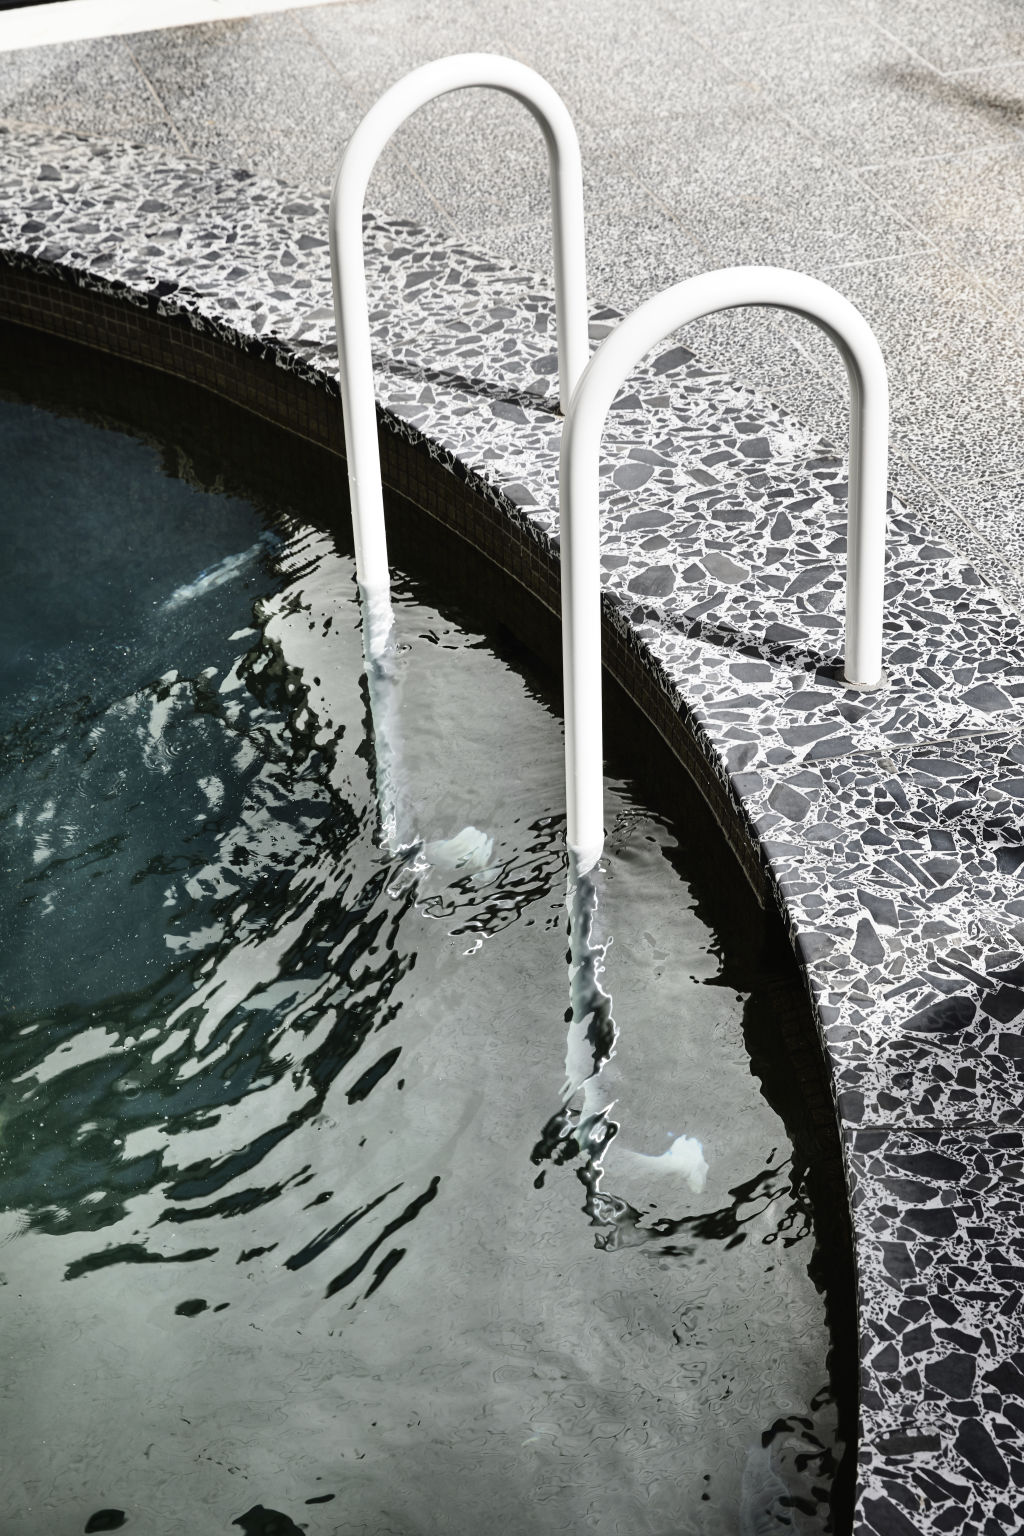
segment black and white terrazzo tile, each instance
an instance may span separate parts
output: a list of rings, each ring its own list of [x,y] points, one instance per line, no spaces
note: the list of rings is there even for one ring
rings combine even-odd
[[[886,686],[862,695],[835,680],[842,644],[846,474],[843,460],[755,393],[670,344],[624,388],[608,419],[601,552],[608,611],[676,703],[770,870],[812,990],[834,1076],[851,1189],[860,1292],[862,1404],[857,1530],[865,1536],[1024,1530],[1024,829],[1024,651],[1021,616],[907,506],[893,505],[886,596]],[[0,131],[0,263],[39,270],[191,322],[336,394],[325,198],[243,173],[214,169],[155,150],[58,135]],[[551,298],[535,278],[406,222],[367,217],[366,246],[379,401],[393,428],[431,451],[540,541],[557,541],[557,363]],[[591,319],[596,341],[619,317],[598,308]]]
[[[1024,1135],[1020,1130],[880,1129],[852,1131],[847,1148],[862,1274],[871,1277],[861,1288],[861,1390],[863,1410],[873,1427],[872,1445],[860,1449],[860,1507],[864,1531],[893,1536],[934,1530],[997,1533],[1019,1530],[1024,1492],[1024,1360],[1020,1322],[1024,1288]]]

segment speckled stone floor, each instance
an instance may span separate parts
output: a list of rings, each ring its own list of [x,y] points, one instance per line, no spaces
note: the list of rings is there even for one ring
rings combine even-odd
[[[1014,515],[1021,454],[1019,293],[1006,292],[1016,235],[1007,187],[1020,179],[1024,36],[996,1],[960,7],[723,4],[710,20],[697,4],[581,8],[355,1],[283,17],[12,56],[0,80],[0,108],[15,122],[0,148],[0,246],[6,261],[61,266],[78,281],[152,295],[220,332],[259,342],[313,381],[333,374],[321,166],[381,88],[412,63],[464,46],[517,52],[551,78],[579,117],[588,172],[593,294],[627,305],[670,279],[737,259],[791,263],[839,285],[871,319],[889,360],[894,398],[894,503],[887,593],[886,690],[857,696],[829,679],[841,629],[845,466],[819,437],[843,438],[837,370],[791,322],[709,324],[687,342],[710,367],[678,354],[671,385],[654,359],[621,402],[607,439],[620,459],[605,500],[603,557],[613,620],[644,643],[657,676],[690,709],[695,737],[764,849],[807,974],[831,1058],[853,1197],[860,1286],[863,1403],[857,1526],[864,1533],[1015,1531],[1024,1527],[1024,1234],[1022,866],[1024,660],[1018,611],[1024,567]],[[542,267],[543,186],[530,138],[502,104],[482,104],[478,129],[467,97],[424,110],[422,131],[400,135],[371,192],[379,202],[516,259],[483,261],[462,243],[381,218],[369,235],[382,401],[406,435],[422,435],[542,539],[554,533],[557,421],[550,409],[552,335],[545,281],[522,281],[524,258]],[[40,121],[147,141],[138,151],[18,127]],[[303,191],[204,169],[203,157],[288,175]],[[480,387],[500,375],[510,398]]]

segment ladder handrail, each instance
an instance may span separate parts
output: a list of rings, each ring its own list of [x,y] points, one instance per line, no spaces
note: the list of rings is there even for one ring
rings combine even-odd
[[[681,326],[720,310],[750,306],[783,308],[811,320],[831,338],[843,358],[851,389],[846,631],[844,676],[850,687],[873,688],[882,682],[882,618],[888,442],[888,385],[881,350],[866,320],[848,300],[823,282],[781,268],[735,267],[694,277],[657,294],[622,320],[595,352],[573,396],[563,428],[559,484],[562,597],[563,670],[566,728],[567,843],[580,874],[594,867],[603,849],[599,493],[599,453],[605,418],[620,387],[648,352]]]
[[[480,53],[458,55],[431,62],[412,71],[381,96],[353,133],[337,171],[331,196],[330,239],[336,334],[358,577],[363,593],[377,599],[381,625],[370,639],[369,654],[377,654],[390,628],[387,599],[389,582],[366,289],[362,220],[365,193],[373,167],[392,134],[418,108],[438,96],[467,87],[490,87],[515,97],[527,107],[541,127],[548,151],[553,215],[557,338],[561,402],[563,413],[589,357],[581,156],[578,139],[567,108],[553,88],[531,68],[503,56]]]

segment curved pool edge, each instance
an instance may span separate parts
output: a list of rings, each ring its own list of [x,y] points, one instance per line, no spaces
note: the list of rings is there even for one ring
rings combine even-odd
[[[832,1073],[851,1200],[859,1285],[861,1414],[856,1529],[863,1532],[1012,1530],[1024,1476],[1024,1361],[1020,1320],[1024,1146],[1019,1017],[1024,1017],[1024,839],[1023,656],[1020,618],[967,565],[896,505],[888,569],[885,690],[867,697],[838,686],[829,672],[841,649],[845,516],[843,462],[755,394],[672,347],[640,373],[614,411],[605,439],[614,486],[602,514],[611,667],[648,690],[640,705],[671,739],[683,723],[695,773],[751,876],[775,891],[806,975]],[[48,328],[91,325],[93,346],[150,350],[138,360],[171,370],[200,366],[232,388],[220,343],[273,368],[241,403],[265,414],[287,407],[292,430],[340,448],[324,197],[152,151],[63,135],[6,132],[0,195],[0,286],[5,314]],[[398,220],[368,219],[367,248],[383,420],[465,486],[452,523],[554,608],[558,418],[553,408],[554,340],[550,298],[539,283],[471,249]],[[162,354],[147,312],[173,320],[174,358]],[[437,499],[436,478],[425,473],[416,500]],[[617,318],[601,309],[591,317],[595,337]]]

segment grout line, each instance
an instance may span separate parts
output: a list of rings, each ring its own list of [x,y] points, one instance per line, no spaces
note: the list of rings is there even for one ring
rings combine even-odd
[[[904,262],[910,262],[921,256],[930,256],[935,253],[929,241],[921,247],[878,257],[868,257],[846,261],[841,260],[825,264],[818,270],[824,279],[825,274],[871,267],[879,267]]]
[[[1024,133],[1018,130],[1019,136],[1005,140],[993,140],[967,145],[960,149],[934,155],[908,156],[894,157],[885,161],[867,163],[850,168],[853,174],[875,173],[903,167],[911,168],[917,165],[940,164],[952,161],[967,160],[981,156],[1004,156],[1017,159],[1021,152],[1021,143]]]
[[[830,146],[812,134],[790,112],[774,101],[768,91],[766,103],[777,116],[787,122],[796,135],[822,155],[840,174],[848,176],[874,205],[921,242],[917,249],[879,260],[904,260],[922,256],[938,257],[970,280],[981,293],[1017,325],[1017,310],[1008,298],[995,290],[984,277],[963,264],[941,238],[934,237],[897,209],[872,186],[857,169],[845,166]],[[822,271],[838,270],[876,263],[873,258],[865,258],[863,262],[829,263]],[[725,57],[718,55],[719,62],[734,79],[741,78]],[[979,147],[987,152],[997,147],[987,144]]]
[[[62,124],[55,124],[42,119],[24,119],[3,115],[0,119],[0,124],[10,129],[61,135],[66,134],[72,137],[92,141],[109,142],[109,135],[96,129],[69,128]],[[151,146],[152,141],[146,141]]]
[[[816,150],[842,175],[848,176],[874,205],[920,242],[916,251],[907,251],[891,257],[866,258],[861,261],[835,262],[823,267],[823,271],[840,270],[927,255],[938,256],[947,260],[970,278],[983,294],[995,301],[1003,312],[1016,319],[1015,310],[1004,298],[999,298],[981,275],[963,267],[946,245],[905,215],[878,192],[864,176],[863,169],[845,165],[829,145],[809,130],[786,109],[772,98],[770,81],[766,81],[766,103],[776,116],[785,121],[799,138]],[[864,15],[864,20],[892,42],[920,61],[928,70],[940,78],[946,78],[933,65],[871,18]],[[742,79],[724,52],[710,48],[703,51],[709,52],[733,79]],[[979,147],[988,151],[995,147],[987,144]],[[655,197],[660,206],[665,207],[661,200]]]
[[[142,67],[128,39],[122,39],[121,43],[130,57],[132,63],[161,112],[179,145],[186,154],[192,154],[191,146],[185,141],[167,107],[146,72]]]
[[[980,574],[984,580],[999,593],[1009,606],[1019,613],[1024,613],[1024,588],[1020,583],[1020,576],[1003,558],[991,543],[989,537],[976,527],[935,482],[927,469],[920,466],[915,458],[906,461],[909,473],[915,477],[921,487],[936,497],[937,507],[923,507],[914,487],[908,492],[899,487],[899,464],[890,467],[890,480],[895,482],[894,491],[909,510],[913,509],[924,526],[943,538],[947,537],[932,518],[936,512],[951,518],[980,545],[982,553],[991,566],[979,571],[974,562],[977,557],[956,548],[952,551]]]
[[[955,81],[962,77],[1003,69],[1024,71],[1024,57],[1012,57],[991,61],[985,64],[968,66],[945,72],[944,78]]]
[[[843,162],[829,144],[808,129],[772,96],[769,81],[765,81],[765,104],[779,119],[787,124],[797,138],[821,155],[841,175],[850,177],[877,208],[884,210],[886,214],[905,230],[913,233],[923,240],[926,248],[934,248],[934,243],[930,236],[881,197],[874,188],[860,177],[856,170]],[[736,82],[743,79],[725,54],[714,49],[704,49]]]
[[[914,58],[928,71],[941,79],[946,79],[945,73],[903,39],[882,25],[869,15],[859,6],[860,15],[864,22]]]
[[[787,121],[798,136],[813,146],[842,174],[848,175],[874,204],[920,241],[918,247],[891,257],[868,258],[858,261],[831,263],[821,269],[824,273],[925,256],[937,257],[968,278],[984,297],[1017,324],[1018,309],[1005,290],[999,289],[981,274],[964,265],[955,252],[941,237],[935,237],[901,212],[864,177],[862,168],[845,166],[828,144],[813,136],[797,119],[773,100],[768,94],[768,103],[778,116]],[[1020,150],[1015,146],[987,143],[961,153],[974,155],[1003,149],[1017,158]],[[723,66],[737,79],[736,72],[726,59],[721,59]],[[933,157],[939,161],[956,157]]]
[[[396,157],[403,175],[416,184],[441,220],[446,221],[454,233],[454,214],[441,203],[430,188],[404,157]],[[321,41],[306,25],[301,13],[295,12],[294,22],[339,81],[349,98],[355,103],[355,98],[335,60],[323,45]],[[345,148],[344,144],[339,143],[337,156],[330,170],[332,180]]]

